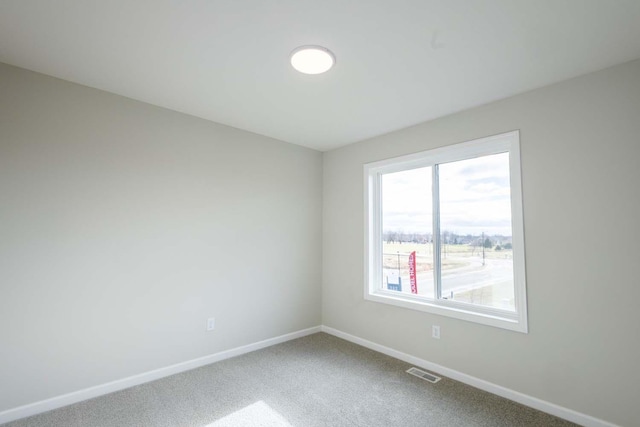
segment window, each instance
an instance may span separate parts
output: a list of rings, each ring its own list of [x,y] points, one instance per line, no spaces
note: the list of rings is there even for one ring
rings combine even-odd
[[[366,299],[434,313],[527,333],[525,267],[519,147],[519,132],[508,133],[365,165],[366,205]]]

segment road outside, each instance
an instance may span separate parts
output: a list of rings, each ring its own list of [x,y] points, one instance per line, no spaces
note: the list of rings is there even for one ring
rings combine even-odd
[[[484,248],[484,264],[483,260],[483,248],[473,247],[466,245],[447,245],[442,252],[442,296],[449,299],[515,311],[513,284],[513,263],[511,250],[488,248]],[[419,295],[433,298],[434,291],[432,244],[394,243],[385,243],[383,249],[383,281],[389,279],[390,283],[397,282],[397,275],[401,276],[402,292],[411,295],[408,258],[411,252],[416,251],[416,278]]]

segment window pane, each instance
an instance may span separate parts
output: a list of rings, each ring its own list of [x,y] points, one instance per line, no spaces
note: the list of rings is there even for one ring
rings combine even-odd
[[[428,167],[385,174],[381,176],[382,193],[383,267],[381,288],[408,294],[416,294],[430,298],[434,298],[433,259],[433,243],[432,182],[432,167]],[[412,290],[412,275],[416,279]],[[415,264],[410,264],[414,260]]]
[[[439,165],[441,250],[442,270],[441,280],[442,286],[442,298],[508,310],[515,311],[513,270],[509,154],[503,153]]]

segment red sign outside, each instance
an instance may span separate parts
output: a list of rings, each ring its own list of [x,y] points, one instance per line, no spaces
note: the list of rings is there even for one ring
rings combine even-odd
[[[417,285],[416,272],[416,253],[414,250],[409,256],[409,271],[410,279],[411,291],[414,295],[418,293]]]

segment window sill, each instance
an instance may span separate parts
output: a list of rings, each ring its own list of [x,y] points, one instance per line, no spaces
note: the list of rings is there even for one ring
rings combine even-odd
[[[519,318],[517,313],[513,313],[505,311],[488,309],[481,311],[468,309],[467,304],[444,300],[437,301],[414,297],[404,294],[397,296],[392,292],[386,291],[379,291],[375,292],[365,292],[365,300],[374,302],[387,304],[453,318],[523,333],[528,333],[528,326],[525,318]]]

